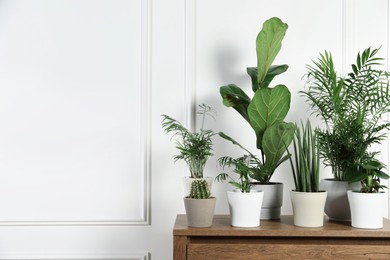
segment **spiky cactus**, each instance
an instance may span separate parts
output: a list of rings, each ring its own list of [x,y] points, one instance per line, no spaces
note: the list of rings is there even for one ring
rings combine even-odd
[[[211,194],[208,183],[203,179],[199,179],[201,180],[194,180],[191,185],[191,190],[189,196],[189,198],[196,199],[206,199],[210,198]]]

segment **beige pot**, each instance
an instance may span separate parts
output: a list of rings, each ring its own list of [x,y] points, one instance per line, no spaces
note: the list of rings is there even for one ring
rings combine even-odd
[[[294,225],[302,227],[319,227],[323,226],[324,214],[324,209],[327,196],[327,191],[315,192],[300,192],[292,191],[290,192],[293,211]]]
[[[193,227],[211,227],[212,223],[216,201],[216,197],[212,197],[208,199],[193,199],[184,197],[184,201],[187,218],[188,226]]]

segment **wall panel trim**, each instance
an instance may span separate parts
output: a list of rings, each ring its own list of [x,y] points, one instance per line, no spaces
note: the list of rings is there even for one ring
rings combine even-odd
[[[109,254],[54,254],[38,254],[34,253],[30,254],[11,253],[3,256],[0,253],[0,259],[3,260],[150,260],[150,253],[146,252],[133,252],[135,253],[117,254],[113,253]]]
[[[0,221],[0,226],[71,226],[83,226],[94,225],[98,226],[105,225],[150,225],[151,205],[151,149],[151,121],[150,108],[151,104],[150,100],[151,90],[151,8],[151,0],[139,0],[141,4],[141,33],[140,37],[141,45],[140,63],[141,69],[140,82],[141,96],[141,120],[140,124],[141,140],[141,152],[143,160],[142,171],[143,176],[142,183],[142,193],[141,208],[139,214],[139,218],[135,219],[121,220],[110,219],[92,220],[63,220],[59,221],[53,220],[41,221],[37,220],[27,221],[29,220],[16,221],[8,220]],[[20,258],[16,259],[68,259],[69,258],[42,258]],[[142,256],[141,258],[122,258],[125,259],[147,259]],[[7,259],[15,259],[17,258],[2,258],[0,253],[0,260]],[[69,259],[80,259],[78,258],[70,258]],[[109,259],[114,259],[110,257]]]
[[[184,22],[185,26],[184,31],[185,29],[184,50],[184,84],[185,88],[184,95],[184,107],[186,110],[186,120],[187,128],[194,131],[196,127],[196,117],[195,119],[196,111],[196,4],[195,0],[185,0],[185,20]]]

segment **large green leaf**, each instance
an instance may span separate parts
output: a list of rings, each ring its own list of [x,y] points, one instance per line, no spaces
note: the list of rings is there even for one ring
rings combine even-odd
[[[241,88],[233,84],[230,84],[226,86],[222,86],[220,89],[220,93],[223,100],[223,104],[228,107],[232,107],[237,111],[249,122],[249,118],[247,110],[248,110],[248,106],[251,100],[250,99]]]
[[[264,88],[257,90],[253,98],[248,107],[248,113],[249,119],[253,129],[254,129],[257,137],[257,148],[262,149],[262,141],[264,133],[268,127],[273,125],[278,122],[283,121],[289,110],[290,106],[290,100],[291,96],[290,92],[286,86],[282,85],[279,85],[274,88]]]
[[[295,127],[293,123],[279,122],[266,129],[263,138],[262,147],[263,145],[263,150],[266,160],[265,165],[270,168],[274,169],[279,166],[279,164],[287,159],[286,158],[281,161],[283,155],[286,151],[286,149],[291,143],[294,136]]]
[[[257,59],[258,75],[258,83],[261,85],[264,80],[271,65],[281,48],[281,44],[287,30],[288,26],[287,24],[282,22],[279,18],[274,17],[264,22],[262,30],[259,33],[256,40]]]
[[[270,83],[273,79],[276,76],[283,73],[288,70],[288,65],[284,64],[285,65],[271,65],[262,83],[259,86],[257,79],[258,74],[258,70],[257,67],[248,67],[247,70],[247,74],[251,77],[252,83],[252,89],[255,93],[259,88],[264,88],[268,87]]]

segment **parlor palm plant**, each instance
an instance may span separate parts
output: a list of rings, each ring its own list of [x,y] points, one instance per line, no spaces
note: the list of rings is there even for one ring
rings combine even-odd
[[[229,183],[236,189],[233,191],[227,191],[227,195],[231,217],[231,222],[233,226],[240,227],[254,227],[260,225],[261,207],[264,193],[263,191],[251,189],[252,185],[252,181],[251,176],[253,175],[253,171],[259,163],[257,159],[253,154],[250,153],[237,158],[226,156],[219,158],[218,163],[223,169],[226,167],[232,167],[234,173],[238,174],[238,180],[233,178],[227,173],[221,173],[216,178],[217,181],[225,181],[229,179]]]
[[[326,165],[331,167],[335,178],[339,180],[346,180],[346,170],[373,157],[368,151],[372,144],[381,142],[385,137],[385,130],[390,129],[390,123],[384,121],[383,116],[390,110],[389,73],[375,68],[384,59],[377,57],[378,49],[367,48],[362,53],[358,53],[355,64],[352,64],[352,71],[344,78],[339,76],[335,69],[331,53],[325,52],[311,65],[307,65],[309,86],[307,90],[301,92],[307,99],[315,114],[325,122],[326,128],[317,130],[322,157]]]
[[[173,133],[173,137],[177,135],[180,139],[176,141],[176,147],[179,151],[179,153],[173,157],[175,161],[181,160],[185,161],[190,171],[191,178],[203,178],[204,167],[209,157],[213,155],[212,150],[213,141],[212,137],[216,134],[211,130],[204,130],[204,124],[205,118],[208,114],[213,117],[214,110],[211,107],[204,105],[199,105],[199,109],[196,113],[202,116],[202,124],[200,130],[201,131],[193,132],[185,127],[178,121],[167,115],[163,115],[162,126],[166,134],[167,133]]]
[[[234,179],[227,173],[221,173],[214,178],[218,181],[225,181],[230,179],[229,184],[238,189],[242,192],[246,193],[250,192],[251,185],[252,180],[250,176],[251,176],[251,164],[253,164],[253,160],[250,155],[245,155],[238,158],[234,158],[229,156],[225,156],[218,159],[219,165],[224,168],[227,167],[234,167],[233,172],[238,174],[238,181]]]
[[[378,68],[383,59],[377,56],[379,49],[368,48],[357,55],[356,61],[351,67],[351,72],[344,77],[339,76],[335,69],[331,53],[326,52],[311,64],[307,66],[308,89],[301,92],[307,99],[315,114],[324,121],[326,127],[317,130],[320,149],[325,165],[331,167],[334,178],[321,180],[322,188],[329,191],[325,209],[326,214],[333,220],[351,220],[351,213],[347,196],[347,190],[354,190],[359,189],[359,182],[351,183],[358,180],[365,191],[365,182],[364,175],[369,176],[364,168],[374,159],[377,152],[370,152],[372,145],[383,141],[386,136],[386,132],[390,127],[390,123],[385,121],[383,117],[388,113],[390,108],[389,73]],[[379,178],[374,178],[378,182],[376,187],[380,189]],[[375,192],[379,191],[374,188],[369,190]],[[351,173],[350,169],[354,169]]]

